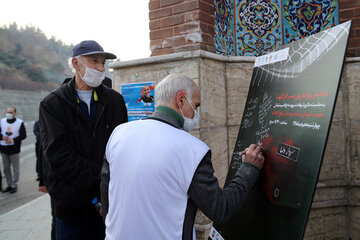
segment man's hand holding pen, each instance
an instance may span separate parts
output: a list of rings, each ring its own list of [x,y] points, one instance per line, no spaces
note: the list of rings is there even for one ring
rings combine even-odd
[[[255,144],[251,144],[250,146],[243,151],[241,152],[242,156],[242,161],[253,165],[260,169],[262,169],[265,160],[262,154],[261,148],[257,145]]]

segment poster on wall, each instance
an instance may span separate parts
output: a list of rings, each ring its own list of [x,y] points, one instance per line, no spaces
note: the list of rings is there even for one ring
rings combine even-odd
[[[242,163],[241,152],[252,143],[260,145],[266,160],[259,180],[242,207],[228,222],[222,225],[214,225],[210,233],[209,239],[223,239],[227,240],[248,239],[256,240],[271,239],[278,240],[303,239],[309,214],[323,158],[336,102],[351,24],[350,21],[337,26],[278,48],[268,53],[256,58],[252,77],[242,120],[225,184],[228,185]]]
[[[141,119],[146,118],[152,114],[155,110],[155,92],[154,88],[156,82],[152,81],[151,82],[131,83],[121,84],[121,93],[124,98],[128,113],[128,121],[132,121]]]

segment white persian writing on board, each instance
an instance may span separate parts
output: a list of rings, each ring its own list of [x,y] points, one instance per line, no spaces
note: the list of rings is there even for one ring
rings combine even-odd
[[[248,107],[246,108],[246,112],[245,112],[241,127],[241,129],[246,129],[252,126],[253,123],[252,118],[255,114],[255,112],[258,102],[258,98],[250,98],[248,102]]]
[[[308,103],[296,103],[292,104],[286,103],[278,104],[278,103],[274,105],[274,108],[283,108],[287,109],[288,108],[300,108],[305,109],[311,107],[321,107],[325,108],[326,106],[327,105],[319,102],[315,103],[311,103],[307,102]]]
[[[235,145],[235,150],[232,157],[231,168],[232,169],[237,169],[239,168],[242,161],[242,152],[243,148],[241,140],[238,139]]]
[[[265,119],[267,116],[272,106],[272,100],[270,96],[266,91],[263,96],[263,98],[261,104],[259,105],[258,120],[260,127],[260,129],[259,130],[255,132],[256,138],[256,142],[261,145],[262,140],[269,135],[268,134],[268,133],[270,129],[269,124],[269,123],[265,121]]]
[[[287,120],[292,118],[292,125],[299,128],[308,129],[318,130],[322,127],[317,121],[324,117],[324,113],[326,110],[326,104],[323,102],[328,95],[327,91],[320,90],[312,92],[308,91],[300,93],[294,94],[289,94],[286,92],[281,93],[277,93],[275,99],[276,103],[273,107],[272,116],[278,118],[275,120],[269,120],[269,125],[287,125],[288,121]],[[309,100],[306,102],[301,100]]]
[[[293,125],[301,128],[309,128],[313,129],[318,130],[320,129],[320,125],[319,124],[314,122],[310,123],[308,123],[304,122],[304,123],[297,121],[293,121]]]

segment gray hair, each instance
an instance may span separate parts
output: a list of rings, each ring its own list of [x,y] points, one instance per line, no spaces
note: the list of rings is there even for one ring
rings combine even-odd
[[[195,84],[193,80],[185,76],[178,73],[173,73],[164,78],[156,87],[155,91],[156,97],[156,105],[168,105],[174,98],[179,91],[185,91],[185,92],[187,96],[191,101],[193,93],[194,89],[194,84]]]
[[[68,58],[68,65],[69,67],[72,71],[74,74],[76,72],[74,68],[72,63],[72,59],[75,58],[79,61],[81,62],[81,55],[79,55],[77,56]]]

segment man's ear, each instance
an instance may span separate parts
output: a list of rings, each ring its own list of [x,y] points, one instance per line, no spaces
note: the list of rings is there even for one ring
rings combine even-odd
[[[184,91],[179,91],[176,95],[176,99],[175,99],[177,107],[180,109],[182,108],[184,103],[184,99],[186,94]]]
[[[79,66],[78,59],[74,58],[72,60],[72,64],[75,70],[79,71]]]

